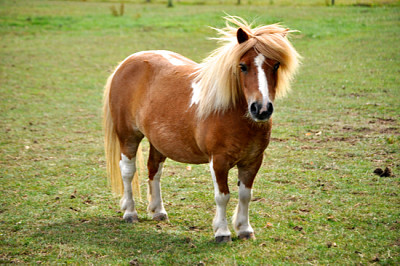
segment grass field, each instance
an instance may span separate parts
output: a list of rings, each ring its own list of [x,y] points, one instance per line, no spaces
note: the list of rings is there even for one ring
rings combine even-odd
[[[309,5],[296,6],[278,5],[178,5],[167,10],[164,4],[125,4],[124,16],[112,17],[110,7],[117,4],[101,2],[20,1],[0,0],[0,231],[0,263],[53,263],[146,265],[151,264],[199,265],[210,264],[245,265],[272,264],[400,264],[400,69],[400,9],[397,1],[388,1],[392,5],[376,5],[372,7],[338,5],[333,7]],[[163,195],[170,221],[156,223],[147,217],[145,196],[138,204],[140,223],[132,225],[124,222],[119,207],[119,199],[111,194],[106,178],[102,141],[101,116],[102,89],[108,76],[117,63],[133,52],[149,49],[168,49],[199,61],[216,47],[216,43],[206,39],[216,35],[208,26],[219,27],[223,25],[224,12],[263,24],[279,22],[301,32],[292,36],[294,45],[303,57],[303,64],[289,96],[276,102],[272,140],[255,183],[250,215],[257,239],[253,241],[240,241],[234,238],[232,243],[219,245],[214,243],[211,223],[215,210],[211,177],[207,165],[186,165],[167,160],[163,178]],[[228,214],[232,216],[237,200],[236,174],[233,170],[229,180],[232,193]],[[372,173],[377,168],[391,168],[392,176],[382,177]],[[142,178],[142,195],[146,194],[146,179]]]

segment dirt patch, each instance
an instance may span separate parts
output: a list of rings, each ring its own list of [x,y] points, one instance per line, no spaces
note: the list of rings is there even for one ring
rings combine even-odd
[[[317,143],[336,142],[346,142],[351,144],[355,144],[365,138],[361,136],[352,136],[346,137],[340,136],[342,137],[335,137],[317,138],[310,139],[306,140],[309,141]]]
[[[393,175],[391,168],[387,167],[383,170],[382,168],[376,168],[373,173],[381,177],[394,177],[394,173]]]
[[[270,139],[271,142],[287,142],[287,139],[284,139],[272,137]]]
[[[366,127],[361,127],[357,128],[349,126],[344,126],[342,129],[343,131],[348,132],[355,132],[366,133],[373,132],[374,130],[370,128]]]
[[[391,127],[387,127],[389,128],[384,128],[380,130],[380,133],[385,134],[387,134],[400,135],[400,130],[399,128]]]
[[[386,118],[374,117],[378,120],[377,121],[382,123],[383,121],[383,123],[392,124],[397,122],[397,120],[393,118]]]
[[[301,149],[304,150],[316,150],[321,148],[322,147],[310,146],[301,146]]]
[[[345,126],[341,129],[345,132],[369,133],[374,133],[389,134],[400,135],[400,131],[398,127],[394,126],[396,125],[396,120],[392,119],[380,119],[375,121],[371,121],[367,122],[372,126],[370,127],[362,127],[356,128],[349,126]]]

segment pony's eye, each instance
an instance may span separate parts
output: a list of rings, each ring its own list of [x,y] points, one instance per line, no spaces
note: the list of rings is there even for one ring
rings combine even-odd
[[[280,62],[278,62],[274,65],[273,70],[275,73],[278,69],[280,65]]]
[[[240,69],[243,73],[247,73],[248,69],[247,65],[243,63],[240,63],[239,65]]]

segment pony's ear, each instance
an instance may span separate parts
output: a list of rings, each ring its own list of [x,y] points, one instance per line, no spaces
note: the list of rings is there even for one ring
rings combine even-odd
[[[241,28],[240,27],[237,31],[237,39],[239,44],[240,44],[248,40],[249,38],[248,34]]]

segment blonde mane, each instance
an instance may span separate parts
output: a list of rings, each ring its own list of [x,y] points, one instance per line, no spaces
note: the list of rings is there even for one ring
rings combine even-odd
[[[214,29],[219,33],[220,37],[216,38],[222,45],[211,53],[198,67],[194,81],[199,89],[199,96],[197,114],[199,118],[204,118],[213,113],[218,112],[222,112],[230,107],[235,105],[240,94],[239,87],[239,60],[246,52],[253,48],[267,58],[277,60],[280,64],[277,75],[276,98],[283,97],[290,89],[290,83],[298,67],[300,56],[291,44],[287,38],[287,34],[292,31],[277,24],[252,28],[246,21],[239,17],[225,17],[226,21],[226,27],[222,29]],[[239,27],[250,37],[247,41],[239,44],[236,35]]]

